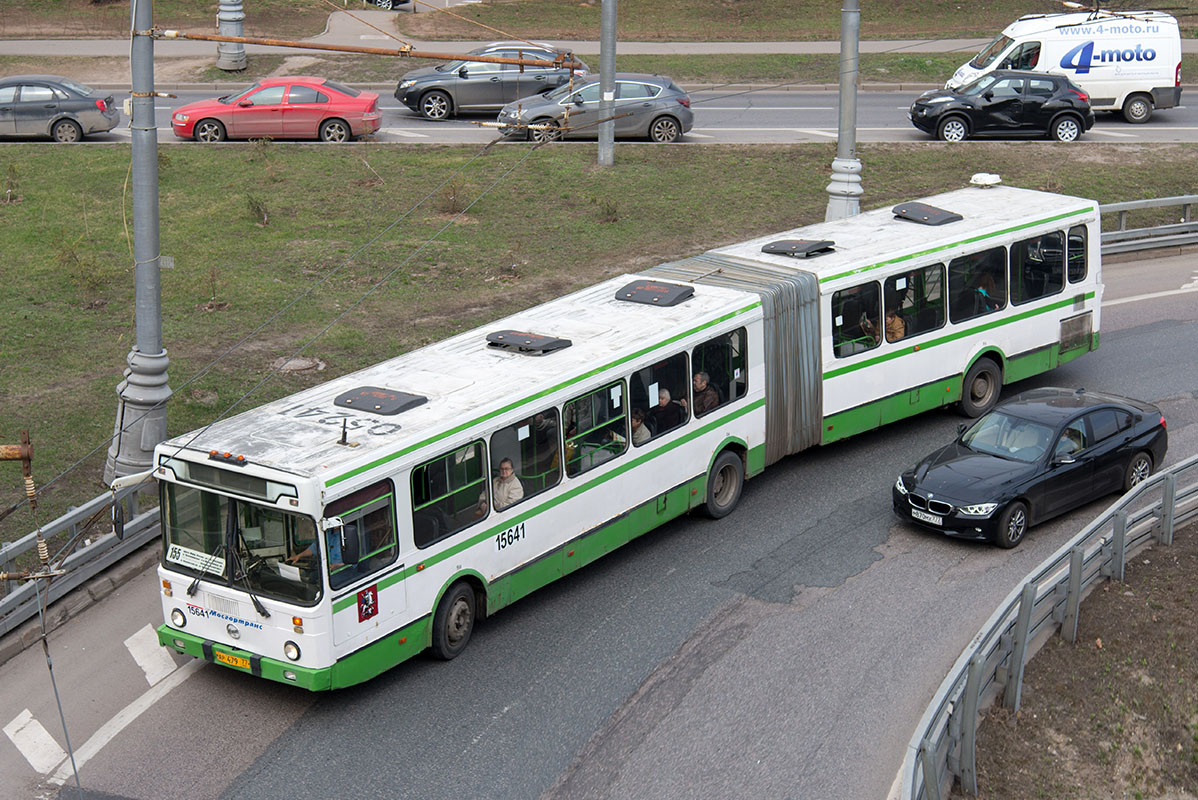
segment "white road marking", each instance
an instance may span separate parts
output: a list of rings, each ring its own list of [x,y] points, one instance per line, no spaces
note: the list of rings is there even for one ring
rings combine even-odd
[[[386,40],[395,38],[387,35],[381,34],[362,34],[359,36],[360,40]]]
[[[430,138],[427,134],[418,133],[402,129],[394,128],[381,128],[379,132],[403,137],[416,138]]]
[[[1101,304],[1104,307],[1120,305],[1128,303],[1192,293],[1198,292],[1198,286],[1191,287],[1188,283],[1185,287],[1179,289],[1134,296],[1110,301],[1105,301]]]
[[[207,664],[203,659],[197,659],[184,665],[156,684],[118,713],[106,723],[81,746],[75,750],[75,766],[81,768],[121,731],[151,707],[160,699]],[[49,780],[51,784],[62,785],[72,776],[72,765],[70,759],[63,759],[57,770]]]
[[[1088,132],[1092,135],[1102,135],[1123,138],[1140,138],[1135,134],[1119,132],[1096,128],[1093,128]]]
[[[4,732],[34,769],[41,774],[46,774],[55,768],[67,755],[43,726],[35,719],[29,710],[25,709],[4,728]]]
[[[696,133],[692,131],[685,134],[689,139],[689,137],[700,138],[706,138],[710,139],[715,137],[711,135],[701,134]]]
[[[816,129],[795,129],[796,132],[805,134],[811,136],[821,136],[835,139],[838,137],[838,133],[834,130],[828,131]]]
[[[124,644],[134,659],[144,672],[148,683],[152,686],[177,669],[175,662],[159,643],[155,629],[149,623],[125,640]]]
[[[1198,272],[1194,272],[1191,279],[1188,283],[1182,285],[1181,289],[1185,290],[1194,289],[1198,289]]]

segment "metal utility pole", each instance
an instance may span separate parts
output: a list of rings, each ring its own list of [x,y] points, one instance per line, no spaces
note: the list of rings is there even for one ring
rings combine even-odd
[[[860,16],[858,0],[844,0],[842,11],[842,25],[839,88],[839,110],[837,155],[833,162],[831,182],[826,188],[830,197],[827,207],[825,220],[831,220],[849,217],[859,213],[859,199],[863,192],[860,179],[861,163],[856,156],[856,90],[859,68],[859,38]]]
[[[241,0],[226,0],[218,5],[218,31],[222,36],[239,37],[243,35],[243,23],[245,16]],[[237,43],[217,43],[218,58],[215,67],[229,71],[237,71],[244,70],[247,66],[247,60],[244,45]]]
[[[168,357],[162,345],[157,132],[154,113],[153,18],[152,0],[132,0],[132,112],[131,116],[136,335],[136,342],[127,358],[128,367],[117,389],[118,401],[113,442],[108,452],[104,472],[105,481],[149,469],[152,465],[153,447],[166,438],[166,402],[172,394],[167,382]]]
[[[611,118],[614,112],[614,99],[617,11],[617,0],[602,0],[601,12],[600,69],[600,81],[601,99],[598,117],[606,121],[599,123],[598,166],[614,166],[614,122]]]

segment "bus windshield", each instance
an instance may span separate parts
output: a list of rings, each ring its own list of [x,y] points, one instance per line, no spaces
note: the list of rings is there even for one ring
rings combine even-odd
[[[287,602],[311,605],[320,597],[322,583],[315,525],[311,518],[188,486],[164,483],[161,507],[166,546],[165,560],[170,566],[208,581]]]
[[[974,59],[969,62],[970,66],[976,69],[983,69],[989,66],[1012,44],[1014,40],[1001,34],[975,56]]]

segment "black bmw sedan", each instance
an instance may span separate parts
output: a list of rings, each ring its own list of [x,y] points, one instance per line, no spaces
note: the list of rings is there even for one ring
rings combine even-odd
[[[914,126],[945,141],[960,141],[973,136],[1048,136],[1059,141],[1075,141],[1095,123],[1087,94],[1065,76],[1019,70],[995,70],[956,90],[931,90],[919,96],[910,107],[909,118]]]
[[[1113,492],[1125,492],[1148,477],[1164,458],[1167,450],[1166,422],[1158,407],[1138,401],[1084,390],[1045,388],[1023,393],[978,419],[953,442],[927,456],[912,469],[901,474],[892,489],[893,508],[898,517],[951,536],[990,541],[1004,548],[1014,547],[1023,539],[1028,527]]]

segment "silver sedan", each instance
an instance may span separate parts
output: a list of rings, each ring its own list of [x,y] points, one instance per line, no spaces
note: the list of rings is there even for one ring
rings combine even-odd
[[[539,142],[565,138],[598,138],[599,123],[605,120],[600,111],[600,77],[588,76],[547,92],[510,103],[501,110],[498,120],[507,135]],[[655,142],[676,142],[694,126],[690,97],[668,77],[629,73],[617,73],[615,80],[614,112],[615,137],[646,137]]]

